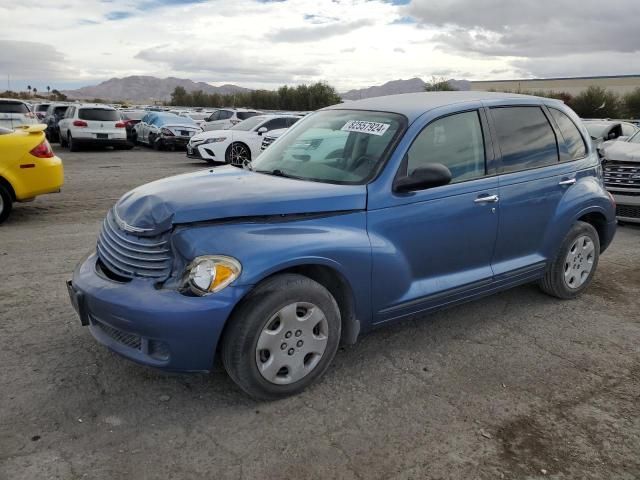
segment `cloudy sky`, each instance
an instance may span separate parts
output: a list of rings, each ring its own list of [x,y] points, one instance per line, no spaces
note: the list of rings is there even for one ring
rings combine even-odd
[[[95,84],[110,78],[134,75],[173,76],[218,84],[231,83],[254,88],[274,88],[284,83],[293,84],[323,80],[343,91],[382,83],[393,79],[432,76],[473,80],[488,79],[640,73],[640,0],[620,0],[611,3],[598,0],[48,0],[0,0],[0,87],[5,87],[8,76],[14,89],[24,89],[28,83],[42,90],[48,85],[60,89]]]

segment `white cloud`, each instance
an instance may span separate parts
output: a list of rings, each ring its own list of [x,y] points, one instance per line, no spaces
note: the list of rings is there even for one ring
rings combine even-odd
[[[252,88],[273,88],[277,85],[325,80],[343,90],[382,83],[392,79],[416,77],[429,78],[437,72],[450,72],[450,77],[482,78],[518,76],[562,70],[562,62],[544,60],[561,54],[571,54],[567,69],[578,72],[600,60],[592,52],[608,48],[619,61],[602,63],[615,75],[640,44],[638,30],[628,19],[636,20],[637,0],[621,0],[621,4],[605,6],[598,0],[541,0],[546,6],[524,0],[414,0],[407,6],[384,0],[290,0],[270,3],[253,0],[203,0],[196,4],[177,0],[59,0],[55,2],[23,0],[0,3],[0,16],[3,20],[0,42],[11,42],[11,48],[0,48],[0,81],[9,74],[14,81],[43,88],[48,84],[59,88],[92,84],[109,78],[133,75],[175,76],[214,83],[235,83]],[[31,43],[24,41],[26,32],[30,32]]]

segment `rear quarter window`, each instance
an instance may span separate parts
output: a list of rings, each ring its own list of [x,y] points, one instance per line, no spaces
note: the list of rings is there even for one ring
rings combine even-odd
[[[550,113],[556,122],[564,139],[567,148],[572,159],[576,159],[583,158],[587,152],[584,140],[579,130],[572,120],[565,113],[553,108],[549,108]]]
[[[551,125],[541,108],[536,106],[525,106],[521,107],[499,107],[491,109],[493,120],[502,157],[501,173],[507,173],[536,168],[559,163],[559,155],[556,137]]]
[[[82,108],[79,110],[78,117],[79,119],[91,121],[118,121],[120,120],[118,112],[115,110],[104,109],[94,108]]]

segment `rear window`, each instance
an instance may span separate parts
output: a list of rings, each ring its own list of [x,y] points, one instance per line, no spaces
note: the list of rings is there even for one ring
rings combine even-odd
[[[541,167],[559,162],[559,156],[555,134],[541,107],[507,107],[493,108],[491,112],[494,122],[502,156],[502,162],[501,173],[507,173]]]
[[[78,117],[79,119],[93,121],[116,121],[120,120],[118,112],[115,110],[95,108],[82,108],[79,110]]]
[[[29,109],[25,103],[19,102],[0,102],[0,113],[17,113],[24,114],[29,113]]]
[[[41,112],[46,112],[50,104],[40,104],[36,107],[36,111]]]
[[[553,108],[548,109],[558,125],[570,155],[572,159],[576,159],[584,157],[586,154],[586,147],[583,138],[578,129],[571,119],[565,113]]]
[[[245,120],[252,117],[256,116],[260,114],[259,112],[237,112],[236,117],[241,120]]]
[[[63,106],[59,107],[55,107],[54,112],[55,115],[61,116],[65,114],[68,108],[68,106]]]
[[[140,112],[121,112],[121,116],[123,120],[141,120],[146,114],[146,112],[142,111]]]

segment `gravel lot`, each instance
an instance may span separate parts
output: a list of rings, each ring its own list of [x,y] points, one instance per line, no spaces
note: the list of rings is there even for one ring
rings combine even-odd
[[[298,397],[272,403],[255,403],[239,391],[221,370],[209,375],[169,375],[133,364],[100,347],[80,324],[68,301],[65,284],[79,258],[92,248],[105,212],[124,192],[146,181],[206,167],[176,153],[136,149],[132,151],[61,152],[67,170],[63,193],[41,197],[32,203],[18,205],[0,233],[0,479],[230,478],[313,478],[410,479],[535,478],[639,479],[640,473],[640,228],[620,227],[614,244],[602,259],[595,282],[587,294],[575,301],[561,302],[541,294],[535,286],[526,286],[431,316],[379,330],[340,352],[324,380]]]

